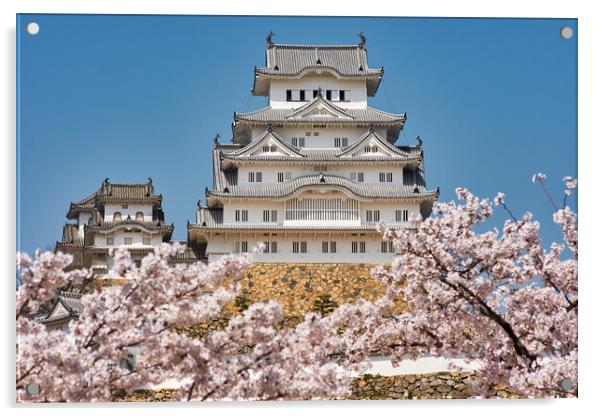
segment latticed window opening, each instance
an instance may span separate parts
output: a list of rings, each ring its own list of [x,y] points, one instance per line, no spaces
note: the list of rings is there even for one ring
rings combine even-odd
[[[289,221],[357,221],[360,217],[358,201],[349,199],[335,198],[304,198],[302,199],[293,199],[286,201],[286,209],[285,218]]]

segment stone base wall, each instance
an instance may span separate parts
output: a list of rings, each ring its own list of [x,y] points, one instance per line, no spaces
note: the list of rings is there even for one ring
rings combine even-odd
[[[384,294],[384,284],[370,277],[370,270],[377,265],[361,263],[354,264],[344,263],[254,263],[248,270],[242,280],[242,293],[247,294],[251,301],[264,301],[270,299],[283,304],[285,317],[299,317],[312,310],[318,297],[329,295],[330,299],[338,305],[350,303],[359,298],[374,300]],[[404,309],[401,303],[398,307],[400,312]]]

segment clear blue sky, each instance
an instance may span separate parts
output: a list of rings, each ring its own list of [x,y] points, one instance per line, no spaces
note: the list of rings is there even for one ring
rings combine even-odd
[[[559,200],[562,192],[562,176],[577,176],[577,20],[491,19],[144,16],[48,15],[21,15],[17,17],[18,67],[18,249],[27,252],[52,246],[60,239],[68,205],[97,190],[105,176],[114,182],[143,182],[151,175],[157,191],[163,194],[166,220],[175,224],[174,239],[186,239],[186,220],[193,221],[196,204],[211,183],[211,146],[217,132],[228,142],[233,111],[249,111],[265,106],[266,98],[250,96],[253,68],[264,64],[265,33],[274,30],[276,43],[354,44],[360,31],[365,32],[371,67],[385,66],[384,82],[369,105],[391,112],[407,112],[409,118],[397,144],[414,143],[417,135],[424,137],[427,185],[441,188],[441,200],[452,199],[455,187],[464,186],[482,196],[492,197],[501,190],[516,215],[529,210],[539,218],[546,245],[560,236],[551,219],[552,210],[541,191],[530,181],[533,172],[547,172],[550,189]],[[24,28],[29,21],[40,23],[38,36],[27,35]],[[560,28],[567,25],[573,28],[575,35],[570,41],[560,37]],[[496,215],[496,225],[503,224],[504,214]]]

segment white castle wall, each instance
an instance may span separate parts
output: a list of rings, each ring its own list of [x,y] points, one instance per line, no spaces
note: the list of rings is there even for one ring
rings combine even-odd
[[[109,204],[105,205],[105,209],[104,218],[105,221],[112,221],[115,212],[120,212],[122,220],[124,220],[130,215],[131,219],[135,221],[136,213],[141,211],[144,215],[144,221],[148,222],[152,221],[153,207],[152,203],[146,204],[135,204],[127,203],[127,208],[123,208],[123,204]]]
[[[312,148],[330,148],[334,147],[334,138],[338,137],[342,138],[347,137],[349,146],[357,139],[363,135],[369,129],[366,127],[315,127],[311,126],[291,127],[280,127],[274,130],[290,144],[292,143],[291,137],[301,137],[305,138],[305,147]],[[252,129],[251,140],[254,141],[265,132],[266,127],[256,127]],[[381,127],[373,130],[384,139],[387,135],[386,128]],[[317,131],[318,135],[314,135]],[[309,137],[307,133],[311,134]]]
[[[311,76],[307,76],[299,80],[273,80],[270,85],[270,90],[269,105],[273,108],[296,108],[305,105],[308,101],[302,102],[286,101],[286,91],[290,89],[293,90],[316,90],[321,88],[323,96],[326,97],[326,90],[344,90],[349,91],[349,101],[344,101],[333,100],[332,102],[343,108],[365,108],[367,105],[367,93],[366,82],[361,80],[356,81],[352,80],[341,80],[328,76],[323,77]]]

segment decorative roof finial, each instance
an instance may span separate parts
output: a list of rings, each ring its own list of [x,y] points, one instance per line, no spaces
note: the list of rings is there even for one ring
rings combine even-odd
[[[322,98],[323,98],[323,95],[321,86],[319,86],[318,91],[318,96]]]
[[[270,133],[274,130],[273,129],[272,124],[268,124],[267,128],[267,132]]]
[[[325,183],[325,178],[323,173],[320,173],[319,180],[320,183]]]
[[[364,33],[362,32],[361,31],[358,35],[360,39],[359,46],[360,48],[364,48],[365,46],[366,41],[366,37]]]
[[[104,179],[104,183],[107,184],[109,183],[109,178],[108,177]]]
[[[219,140],[220,136],[219,133],[215,135],[214,139],[214,143],[215,145],[219,144]]]
[[[422,138],[419,136],[417,136],[416,139],[418,143],[419,146],[422,146],[423,142]]]
[[[200,208],[201,208],[201,200],[198,200],[197,203],[197,207]]]
[[[151,177],[148,177],[147,180],[148,184],[152,184],[153,182]]]
[[[270,30],[267,35],[266,40],[267,44],[269,45],[273,45],[273,42],[272,37],[276,35],[275,33]]]

